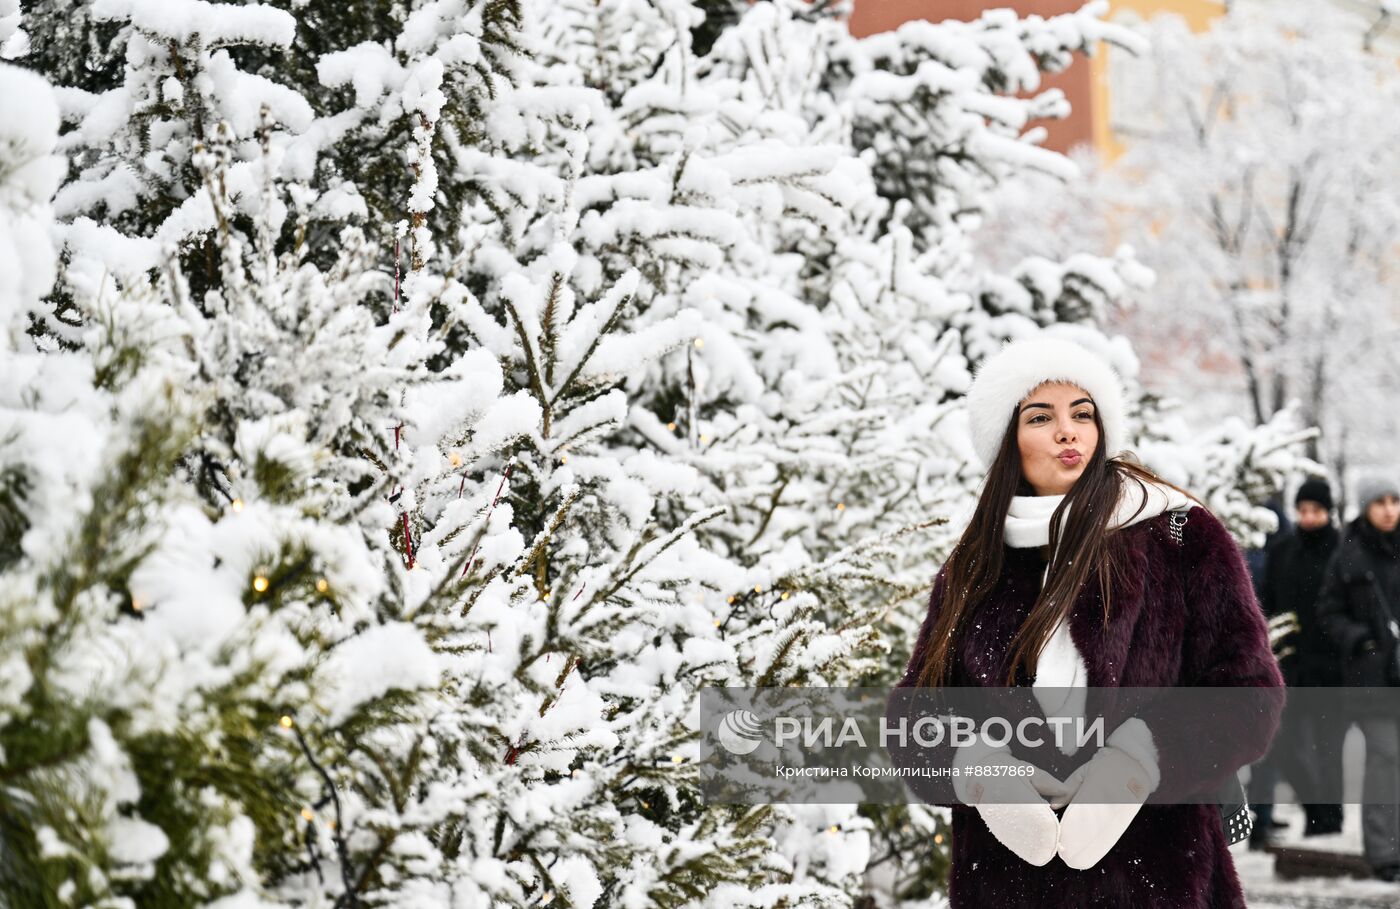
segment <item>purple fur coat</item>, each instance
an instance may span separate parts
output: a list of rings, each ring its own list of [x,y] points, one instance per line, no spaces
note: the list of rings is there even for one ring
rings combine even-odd
[[[1239,548],[1220,521],[1203,507],[1192,507],[1184,531],[1184,554],[1169,535],[1167,513],[1124,529],[1135,570],[1111,598],[1111,617],[1105,630],[1098,582],[1091,580],[1074,605],[1069,622],[1071,636],[1087,667],[1089,688],[1121,686],[1253,686],[1278,689],[1262,699],[1272,707],[1238,719],[1228,735],[1215,735],[1145,717],[1158,745],[1161,780],[1155,798],[1170,799],[1210,790],[1240,768],[1265,754],[1278,726],[1284,698],[1283,680],[1268,640],[1267,628]],[[1088,909],[1243,909],[1245,902],[1216,804],[1145,804],[1108,854],[1093,868],[1075,871],[1056,856],[1042,867],[1025,862],[992,836],[977,811],[956,801],[949,783],[921,780],[907,784],[927,802],[952,807],[950,901],[953,909]],[[1000,686],[1009,665],[1011,641],[1039,591],[1043,563],[1037,549],[1007,549],[1001,580],[957,647],[953,686]],[[898,687],[914,686],[942,600],[945,574],[940,570],[909,666]],[[1016,754],[1061,778],[1093,754],[1093,745],[1069,757],[1049,743]],[[1189,741],[1195,766],[1215,766],[1218,772],[1208,780],[1174,766],[1173,742]],[[952,760],[949,752],[932,758],[943,763]]]

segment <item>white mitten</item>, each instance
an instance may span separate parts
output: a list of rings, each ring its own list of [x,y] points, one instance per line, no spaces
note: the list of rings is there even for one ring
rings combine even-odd
[[[1131,718],[1118,727],[1091,759],[1065,779],[1066,794],[1052,797],[1051,806],[1069,805],[1060,821],[1058,854],[1069,867],[1081,870],[1091,868],[1103,858],[1126,830],[1144,803],[1160,782],[1158,755],[1149,729],[1141,719]]]
[[[1013,853],[1032,865],[1044,866],[1055,854],[1058,845],[1059,821],[1045,798],[1064,796],[1064,783],[1040,768],[1012,756],[1006,747],[992,748],[980,742],[955,749],[953,791],[963,803],[976,808],[992,834]],[[992,768],[992,774],[974,775],[967,771],[976,765]],[[1011,772],[996,773],[997,768],[1007,768]]]

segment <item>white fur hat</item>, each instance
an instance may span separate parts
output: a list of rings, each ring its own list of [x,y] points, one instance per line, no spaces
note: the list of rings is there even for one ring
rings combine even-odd
[[[1033,389],[1046,381],[1064,381],[1084,389],[1093,400],[1104,428],[1107,458],[1118,454],[1125,443],[1122,383],[1115,371],[1102,359],[1077,343],[1044,336],[1013,342],[984,360],[967,395],[967,405],[975,451],[988,470],[995,458],[1014,410]]]

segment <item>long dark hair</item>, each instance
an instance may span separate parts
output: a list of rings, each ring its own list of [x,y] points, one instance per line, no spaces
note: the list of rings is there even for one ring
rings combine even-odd
[[[1013,686],[1021,665],[1034,677],[1041,648],[1061,618],[1067,615],[1093,572],[1102,593],[1104,623],[1110,618],[1110,592],[1123,578],[1126,568],[1121,538],[1109,529],[1126,481],[1141,483],[1144,494],[1148,483],[1157,483],[1176,490],[1199,503],[1189,492],[1160,478],[1129,454],[1107,459],[1104,428],[1096,406],[1092,416],[1099,431],[1097,445],[1085,469],[1050,518],[1049,548],[1051,554],[1046,581],[1015,639],[1005,686]],[[1023,475],[1017,436],[1020,405],[1013,411],[970,522],[945,565],[944,597],[917,685],[934,688],[950,682],[958,637],[972,612],[996,587],[1004,565],[1004,524],[1013,496],[1035,494]],[[1060,529],[1066,508],[1069,520]]]

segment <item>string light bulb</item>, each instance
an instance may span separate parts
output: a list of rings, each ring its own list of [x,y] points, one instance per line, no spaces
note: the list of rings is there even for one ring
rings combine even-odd
[[[839,832],[839,825],[833,824],[828,828],[828,832],[833,833],[833,834]]]
[[[678,425],[674,422],[667,422],[667,429],[674,432]]]
[[[284,715],[280,718],[279,723],[282,728],[290,729],[294,725],[294,721],[290,715]]]
[[[308,807],[303,807],[300,813],[302,818],[308,822],[314,821],[314,812]]]
[[[449,462],[451,467],[455,468],[460,466],[462,462],[462,458],[458,452],[454,451],[449,453]]]
[[[267,577],[263,575],[258,575],[253,579],[252,586],[254,590],[259,593],[265,592],[269,586],[269,581]]]
[[[708,444],[708,435],[702,433],[699,437],[699,441],[703,444]]]
[[[230,505],[231,508],[236,514],[242,511],[244,507],[244,501],[240,498],[234,498]]]
[[[132,610],[139,613],[144,609],[144,603],[139,598],[132,594],[131,601],[131,606]]]
[[[787,600],[791,594],[785,590],[780,596],[780,600]]]
[[[329,584],[327,578],[319,578],[316,582],[315,586],[317,591],[324,594],[329,590]]]
[[[560,460],[560,464],[566,464],[568,460],[568,456],[566,453],[565,455],[561,455]]]
[[[755,593],[761,593],[762,591],[762,586],[760,585],[755,585],[754,590]]]
[[[933,840],[935,844],[941,844],[943,840],[942,833],[938,833],[934,835]]]
[[[727,597],[726,602],[732,605],[735,601],[735,596],[731,595]]]
[[[694,346],[697,348],[704,348],[704,343],[703,338],[696,337],[694,341]]]
[[[837,503],[836,508],[839,511],[844,511],[845,507],[844,503]]]
[[[684,760],[683,756],[677,754],[672,756],[672,762],[675,764],[681,764]]]

